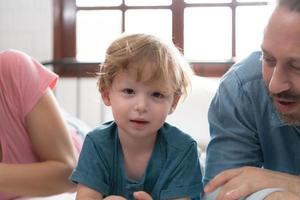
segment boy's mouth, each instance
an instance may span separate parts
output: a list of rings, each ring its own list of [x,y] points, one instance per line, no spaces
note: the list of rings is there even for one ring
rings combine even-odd
[[[148,121],[144,120],[130,120],[131,122],[139,124],[143,124],[150,123]]]

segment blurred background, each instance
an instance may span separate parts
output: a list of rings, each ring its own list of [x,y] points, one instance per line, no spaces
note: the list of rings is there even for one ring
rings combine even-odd
[[[107,46],[122,32],[144,32],[156,35],[166,40],[172,40],[181,50],[196,74],[192,79],[193,86],[191,94],[167,120],[188,132],[197,140],[207,142],[209,138],[207,120],[206,116],[209,103],[218,85],[219,79],[233,64],[253,51],[259,50],[265,24],[273,7],[273,1],[263,0],[0,0],[0,50],[11,49],[17,49],[23,51],[37,59],[59,75],[60,80],[55,93],[62,108],[72,115],[82,120],[92,128],[103,122],[111,119],[110,110],[103,105],[96,87],[96,79],[94,75],[104,58]]]

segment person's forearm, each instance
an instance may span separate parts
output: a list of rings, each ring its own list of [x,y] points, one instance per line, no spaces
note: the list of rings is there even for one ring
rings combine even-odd
[[[300,193],[300,177],[295,175],[289,175],[291,174],[276,172],[278,173],[274,176],[277,176],[277,179],[269,179],[272,180],[277,180],[276,183],[271,183],[271,186],[274,187],[279,187],[284,189],[295,194],[299,195]]]
[[[68,191],[69,191],[76,186],[67,179],[70,174],[73,166],[70,166],[61,162],[53,161],[47,161],[45,162],[36,163],[28,164],[8,164],[0,163],[0,192],[11,193],[23,196],[45,196],[62,193]]]
[[[258,191],[268,188],[281,188],[289,192],[299,195],[300,193],[300,177],[295,175],[268,170],[254,167],[240,167],[242,168],[231,169],[223,171],[207,184],[204,189],[205,193],[210,193],[217,188],[222,186],[221,191],[217,194],[216,199],[238,199],[252,194]]]
[[[279,191],[272,193],[265,198],[263,199],[266,200],[283,200],[281,199],[288,200],[299,200],[300,198],[300,196],[297,195],[293,193],[286,191]]]

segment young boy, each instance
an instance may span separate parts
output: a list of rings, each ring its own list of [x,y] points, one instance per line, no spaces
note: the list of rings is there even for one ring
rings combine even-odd
[[[174,111],[181,96],[186,95],[189,82],[188,76],[183,69],[189,67],[173,44],[168,45],[154,36],[143,34],[133,34],[123,36],[114,41],[107,50],[105,62],[100,67],[98,87],[104,103],[112,108],[114,121],[106,123],[88,134],[84,142],[78,165],[71,176],[72,181],[78,183],[77,200],[82,199],[116,199],[120,196],[130,199],[134,199],[134,192],[143,191],[151,195],[152,199],[197,199],[202,191],[201,174],[197,151],[197,144],[191,137],[165,122],[166,117]]]

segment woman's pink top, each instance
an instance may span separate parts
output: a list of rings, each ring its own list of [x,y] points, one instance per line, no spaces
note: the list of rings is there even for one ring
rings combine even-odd
[[[57,75],[41,65],[38,61],[19,51],[14,50],[0,51],[0,141],[2,152],[2,158],[1,162],[6,163],[30,163],[37,162],[38,159],[34,152],[31,141],[25,128],[25,117],[33,108],[48,87],[53,89],[57,83],[58,77]],[[3,200],[13,198],[0,193],[0,199]],[[76,149],[80,149],[78,147],[78,141],[75,141]]]

